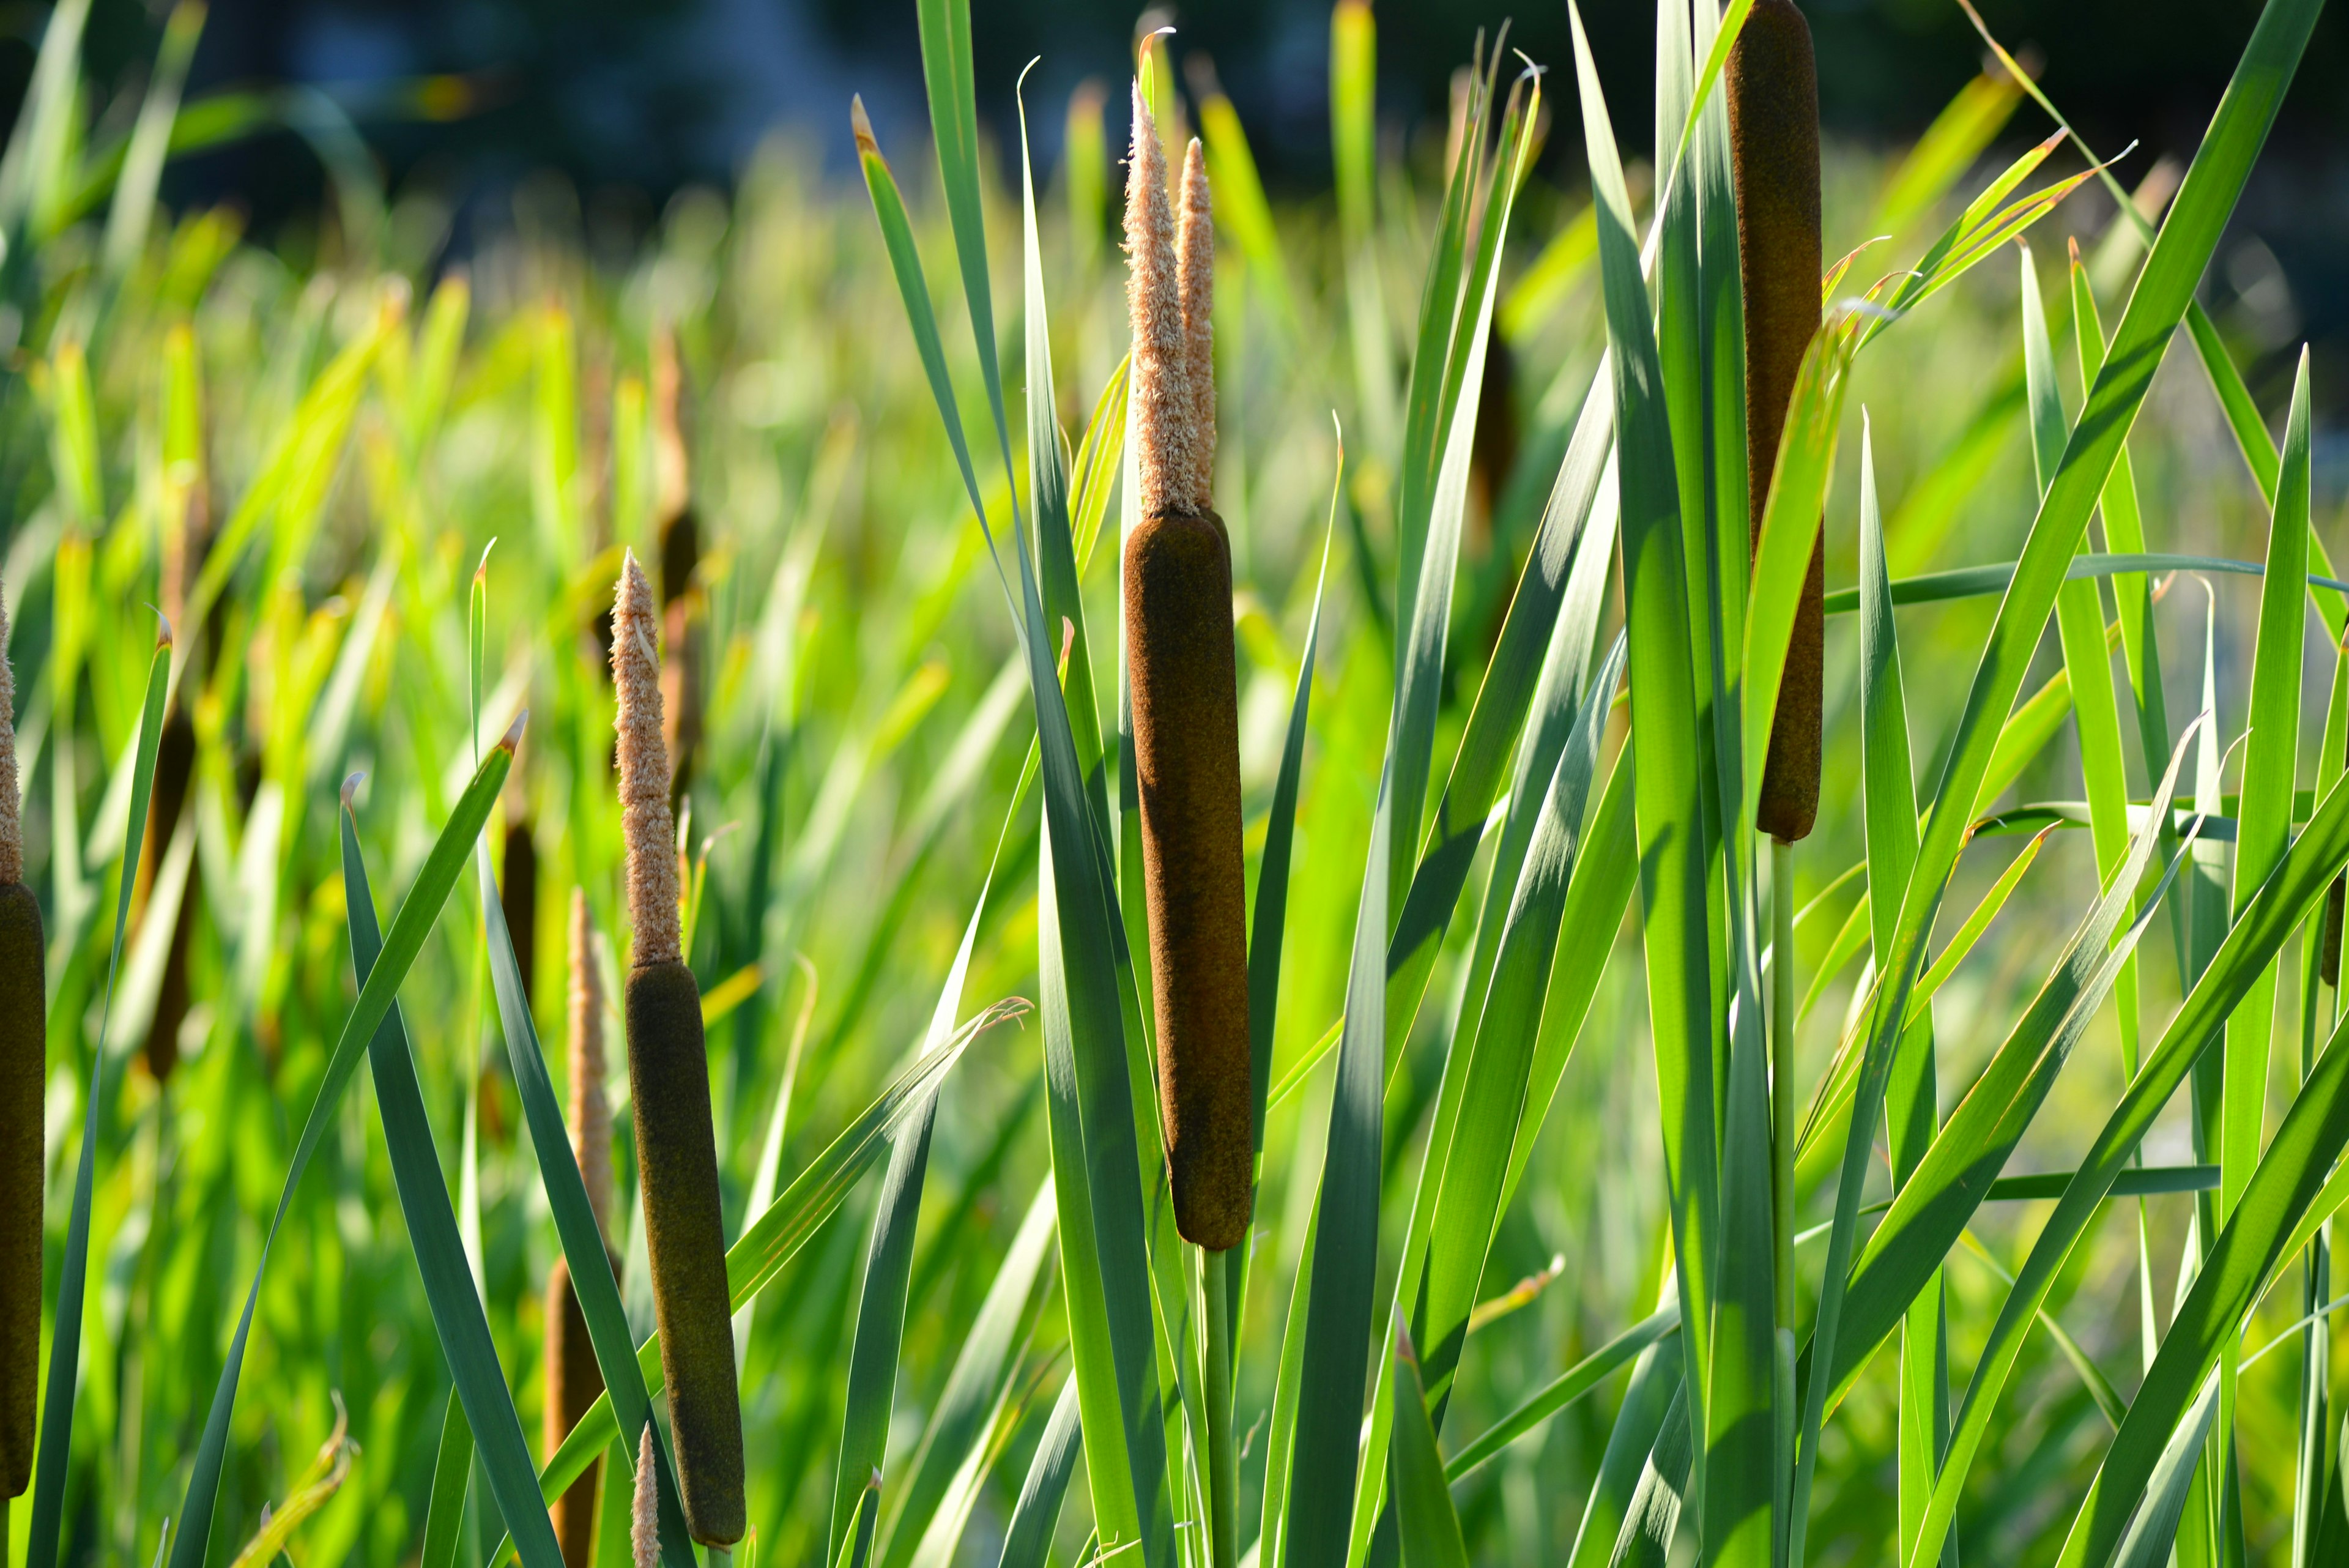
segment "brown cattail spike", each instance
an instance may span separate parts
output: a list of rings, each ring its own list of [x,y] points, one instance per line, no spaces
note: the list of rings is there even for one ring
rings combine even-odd
[[[598,1228],[608,1239],[611,1234],[614,1191],[611,1116],[606,1091],[607,1074],[604,1022],[605,1002],[602,973],[593,950],[593,929],[584,888],[574,888],[569,918],[567,1012],[567,1067],[570,1122],[575,1156]]]
[[[546,1386],[543,1429],[544,1451],[551,1456],[604,1391],[604,1385],[566,1261],[558,1256],[550,1271],[546,1286],[544,1357]],[[599,1459],[592,1464],[550,1507],[549,1513],[565,1568],[586,1568],[592,1563]]]
[[[197,747],[196,730],[184,704],[174,702],[159,734],[149,834],[140,873],[141,900],[151,898],[154,882],[177,833],[189,794]],[[190,857],[142,1058],[158,1084],[169,1079],[179,1059],[179,1035],[191,1002],[187,966],[196,912],[201,904],[201,864]]]
[[[1725,79],[1738,222],[1743,292],[1749,487],[1753,531],[1758,535],[1785,419],[1804,353],[1820,324],[1822,259],[1819,144],[1816,70],[1809,28],[1793,0],[1756,0],[1728,61]],[[1821,763],[1824,616],[1823,555],[1816,543],[1795,618],[1757,807],[1756,827],[1785,843],[1809,835],[1816,815]]]
[[[0,607],[0,1500],[22,1493],[30,1483],[34,1459],[43,1266],[42,1236],[44,1151],[42,1097],[46,1081],[45,939],[37,900],[23,881],[20,805],[15,749],[13,676],[5,656],[8,622]]]
[[[526,1006],[534,1002],[535,952],[538,867],[532,821],[517,801],[515,809],[510,811],[503,846],[500,900],[523,991]]]
[[[1250,1220],[1253,1147],[1231,568],[1226,533],[1212,506],[1212,251],[1206,177],[1195,145],[1186,160],[1182,270],[1173,267],[1154,130],[1137,88],[1127,223],[1138,439],[1144,516],[1125,545],[1123,578],[1164,1129],[1177,1225],[1182,1236],[1212,1251],[1243,1241]],[[1195,369],[1206,389],[1187,385]]]
[[[611,1118],[605,1086],[602,984],[592,950],[592,932],[584,889],[574,888],[569,920],[568,1047],[569,1116],[574,1148],[600,1233],[609,1239],[612,1199]],[[558,1258],[549,1273],[546,1300],[544,1441],[551,1455],[593,1405],[605,1387],[566,1262]],[[599,1459],[554,1503],[549,1512],[567,1568],[585,1568],[592,1558]]]
[[[617,696],[618,767],[635,950],[625,998],[634,1127],[649,1266],[676,1442],[679,1489],[688,1532],[704,1544],[730,1545],[744,1532],[743,1453],[719,1189],[698,988],[680,952],[677,860],[667,757],[661,736],[660,670],[651,587],[631,554],[624,561],[616,606],[614,670]]]

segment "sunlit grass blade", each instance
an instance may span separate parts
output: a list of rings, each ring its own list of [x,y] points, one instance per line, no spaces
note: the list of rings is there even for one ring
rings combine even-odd
[[[2337,1032],[2304,1084],[2202,1264],[2075,1520],[2060,1562],[2071,1565],[2106,1561],[2176,1430],[2214,1368],[2224,1388],[2227,1349],[2239,1345],[2245,1318],[2270,1274],[2287,1255],[2282,1249],[2294,1220],[2306,1210],[2349,1137],[2349,1054]]]
[[[833,1500],[831,1554],[836,1554],[849,1528],[862,1476],[881,1471],[885,1459],[905,1324],[915,1235],[927,1169],[937,1099],[935,1088],[925,1095],[893,1139],[892,1154],[880,1194],[866,1263],[845,1390],[846,1410]],[[983,887],[944,984],[917,1055],[931,1055],[952,1039],[986,898]]]
[[[1079,1404],[1074,1378],[1065,1381],[1024,1480],[1005,1533],[997,1568],[1044,1568],[1068,1483],[1074,1469],[1081,1438]]]
[[[1682,1379],[1682,1336],[1674,1333],[1642,1353],[1609,1431],[1597,1476],[1584,1507],[1568,1568],[1609,1568],[1617,1542],[1638,1496],[1650,1457],[1667,1420],[1680,1416]]]
[[[1619,154],[1578,10],[1570,5],[1583,127],[1599,216],[1601,275],[1609,338],[1632,720],[1630,728],[1651,1035],[1654,1051],[1688,1370],[1686,1386],[1698,1395],[1682,1429],[1703,1430],[1701,1398],[1710,1381],[1710,1339],[1718,1201],[1715,1062],[1703,857],[1688,827],[1702,816],[1700,794],[1713,782],[1700,775],[1696,746],[1694,672],[1689,663],[1688,607],[1670,427],[1661,394],[1661,372]]]
[[[1402,1560],[1407,1568],[1465,1568],[1469,1561],[1459,1520],[1451,1498],[1408,1334],[1398,1329],[1393,1348],[1394,1367],[1390,1380],[1395,1409],[1392,1420],[1393,1485],[1396,1498]]]
[[[134,757],[129,821],[134,826],[125,833],[99,1033],[90,1052],[90,1067],[43,1397],[26,1561],[28,1568],[54,1568],[58,1555],[80,1367],[94,1191],[112,996],[128,929],[138,858],[143,848],[172,656],[171,628],[163,625],[150,660]]]
[[[1594,1389],[1615,1372],[1679,1329],[1679,1311],[1676,1304],[1667,1306],[1619,1334],[1523,1401],[1455,1453],[1445,1464],[1446,1480],[1458,1482],[1487,1460]]]

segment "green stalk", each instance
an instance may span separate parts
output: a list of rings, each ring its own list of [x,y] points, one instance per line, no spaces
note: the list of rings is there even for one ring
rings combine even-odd
[[[1210,1554],[1212,1568],[1236,1568],[1238,1560],[1237,1457],[1232,1434],[1235,1350],[1227,1272],[1230,1251],[1204,1251],[1200,1252],[1205,1325],[1204,1342]]]

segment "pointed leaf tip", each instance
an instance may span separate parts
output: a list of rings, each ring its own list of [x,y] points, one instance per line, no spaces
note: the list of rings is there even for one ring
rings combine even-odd
[[[512,755],[516,752],[528,717],[528,708],[520,711],[498,743],[498,748]]]
[[[367,775],[363,771],[355,771],[343,781],[339,794],[341,808],[346,812],[355,814],[355,798],[357,790]]]
[[[159,649],[168,649],[174,647],[174,632],[171,620],[156,607],[150,603],[146,606],[155,615],[159,624],[155,646]]]
[[[861,94],[853,94],[851,107],[852,129],[860,156],[879,156],[879,151],[870,120],[862,100]]]
[[[497,536],[492,535],[487,542],[480,558],[473,577],[473,582],[477,587],[485,581],[487,566],[491,554],[498,541]]]

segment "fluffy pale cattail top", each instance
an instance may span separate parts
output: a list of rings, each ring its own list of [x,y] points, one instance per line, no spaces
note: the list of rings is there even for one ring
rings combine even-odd
[[[5,585],[0,585],[0,884],[19,883],[23,880],[22,830],[14,720],[15,691],[12,670],[6,656],[9,628],[5,605]]]
[[[656,1435],[649,1420],[638,1446],[631,1512],[631,1548],[635,1568],[658,1568],[657,1509],[656,1455]]]
[[[1177,249],[1179,295],[1184,334],[1185,381],[1190,412],[1186,444],[1191,469],[1188,484],[1193,510],[1203,514],[1211,509],[1216,435],[1216,403],[1213,360],[1214,243],[1210,195],[1201,144],[1195,138],[1189,142],[1185,161]]]
[[[669,800],[671,777],[663,734],[657,611],[650,585],[631,551],[625,558],[616,594],[612,659],[616,695],[617,764],[626,857],[629,913],[634,931],[632,965],[639,967],[681,958],[678,886],[674,826]]]
[[[568,1054],[570,1115],[575,1154],[592,1209],[606,1239],[611,1235],[614,1186],[611,1117],[605,1089],[606,1065],[604,1023],[605,1002],[600,971],[593,950],[593,932],[584,889],[574,888],[569,921]]]
[[[1137,80],[1133,90],[1133,122],[1124,231],[1129,261],[1129,306],[1133,339],[1132,379],[1143,515],[1199,513],[1205,502],[1192,493],[1195,472],[1194,414],[1173,215],[1167,197],[1164,161],[1154,122]]]

